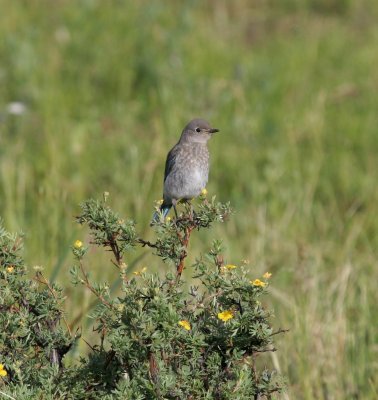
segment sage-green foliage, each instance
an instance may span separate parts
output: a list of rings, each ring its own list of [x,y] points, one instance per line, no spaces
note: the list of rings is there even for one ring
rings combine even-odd
[[[6,378],[0,379],[0,389],[9,382],[15,385],[23,385],[35,387],[42,387],[42,382],[51,375],[56,374],[58,368],[62,366],[62,359],[76,340],[75,336],[68,333],[67,329],[63,324],[63,318],[62,303],[64,299],[61,288],[48,282],[40,271],[37,271],[35,277],[31,279],[27,277],[24,261],[20,253],[23,246],[22,235],[10,235],[0,223],[0,363],[4,365],[7,372]]]
[[[0,343],[1,359],[9,375],[0,380],[0,390],[19,399],[29,398],[50,399],[220,399],[264,399],[283,389],[282,380],[274,371],[259,367],[256,358],[258,354],[274,351],[272,337],[279,332],[274,332],[269,321],[271,314],[260,302],[268,283],[266,279],[256,286],[250,281],[244,266],[224,265],[221,242],[215,240],[207,254],[198,257],[193,265],[185,265],[191,235],[197,234],[196,230],[210,228],[214,222],[227,220],[231,212],[230,206],[202,196],[197,207],[185,205],[177,218],[155,221],[153,225],[157,235],[155,243],[138,237],[133,220],[124,220],[103,201],[89,200],[83,203],[77,221],[89,227],[91,240],[89,248],[78,241],[72,248],[76,263],[71,271],[72,282],[82,290],[90,290],[99,302],[91,314],[99,343],[91,344],[88,356],[65,365],[61,360],[77,339],[63,323],[61,290],[49,283],[39,271],[34,282],[24,277],[24,262],[19,255],[21,240],[1,229],[0,249],[2,321],[4,325]],[[91,246],[103,247],[113,259],[108,262],[117,268],[122,283],[120,296],[111,294],[108,282],[92,282],[87,255]],[[126,253],[137,246],[148,247],[169,264],[169,272],[159,275],[145,270],[130,272],[124,260]],[[181,277],[185,267],[198,284],[188,287]],[[38,284],[44,287],[38,290]]]
[[[172,222],[167,224],[155,224],[155,228],[158,234],[158,238],[154,247],[158,255],[165,261],[170,261],[172,265],[177,265],[186,251],[183,247],[182,239],[181,235],[177,235],[177,227],[176,223]],[[221,222],[228,218],[230,212],[230,208],[229,204],[224,204],[215,201],[215,197],[213,197],[211,202],[205,201],[198,205],[198,209],[192,219],[186,218],[179,219],[178,223],[181,231],[184,232],[188,229],[190,230],[210,227],[213,221],[217,221]],[[186,211],[189,216],[193,212],[187,204],[186,207]]]

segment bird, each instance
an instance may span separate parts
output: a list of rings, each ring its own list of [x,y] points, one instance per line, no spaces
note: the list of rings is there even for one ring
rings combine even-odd
[[[212,128],[208,121],[196,117],[188,123],[184,128],[178,142],[169,152],[166,159],[164,176],[163,195],[163,202],[160,207],[160,216],[158,210],[153,217],[153,222],[159,221],[161,214],[164,219],[173,206],[177,219],[176,203],[181,200],[190,200],[200,195],[201,191],[205,188],[208,181],[209,169],[209,152],[207,144],[214,133],[219,132],[218,128]]]

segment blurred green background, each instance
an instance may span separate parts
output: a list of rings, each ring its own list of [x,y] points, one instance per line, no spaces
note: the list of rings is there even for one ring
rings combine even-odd
[[[43,265],[47,275],[66,288],[68,319],[84,325],[84,337],[90,340],[90,325],[84,315],[93,298],[70,285],[68,269],[74,263],[69,249],[76,238],[88,242],[87,231],[75,225],[74,218],[79,212],[78,203],[89,197],[101,198],[103,191],[110,192],[109,203],[125,217],[133,217],[145,238],[154,238],[149,226],[154,200],[161,198],[164,163],[167,151],[175,144],[184,125],[193,117],[205,117],[222,132],[210,142],[212,160],[209,193],[222,201],[231,201],[236,213],[229,223],[217,226],[214,231],[196,233],[191,245],[193,257],[209,248],[212,237],[224,238],[226,261],[239,265],[242,259],[250,259],[251,278],[272,271],[270,294],[266,300],[275,310],[274,326],[291,329],[286,335],[277,338],[278,353],[267,359],[288,378],[288,390],[283,399],[378,399],[377,281],[378,229],[378,4],[375,0],[172,1],[14,1],[0,0],[0,214],[9,230],[26,232],[25,258],[30,266]],[[118,275],[100,252],[91,254],[90,271],[99,279],[115,282]],[[127,256],[130,269],[147,265],[150,270],[168,268],[141,250]],[[84,344],[76,351],[85,352]]]

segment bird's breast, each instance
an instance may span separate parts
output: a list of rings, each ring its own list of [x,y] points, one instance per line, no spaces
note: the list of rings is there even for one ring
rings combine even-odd
[[[164,195],[168,198],[178,199],[183,198],[189,199],[198,196],[207,183],[209,170],[209,154],[206,146],[200,145],[193,145],[189,146],[182,146],[176,155],[174,163],[170,172],[167,176],[164,187]]]

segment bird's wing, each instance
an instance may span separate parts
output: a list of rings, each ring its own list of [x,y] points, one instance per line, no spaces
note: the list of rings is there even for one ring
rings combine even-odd
[[[165,165],[164,182],[174,167],[176,158],[179,152],[179,148],[177,145],[173,147],[168,154],[167,157]]]

